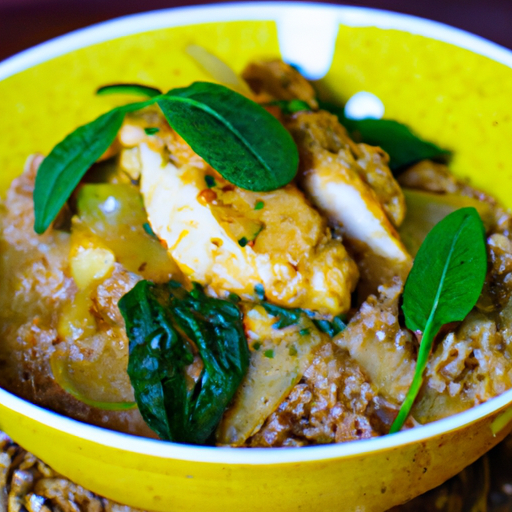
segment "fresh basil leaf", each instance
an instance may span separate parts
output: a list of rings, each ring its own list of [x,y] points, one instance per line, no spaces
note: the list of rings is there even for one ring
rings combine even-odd
[[[126,113],[140,109],[152,104],[155,100],[129,104],[112,110],[93,121],[76,129],[61,142],[55,146],[48,156],[44,159],[37,173],[33,195],[35,218],[34,231],[39,234],[44,233],[69,198],[71,194],[87,171],[105,152],[115,139],[124,119]]]
[[[277,317],[277,321],[273,325],[273,329],[281,329],[299,323],[301,315],[305,312],[301,309],[297,308],[291,309],[282,307],[266,302],[261,302],[261,306],[272,316]]]
[[[150,136],[155,134],[159,132],[161,130],[157,127],[145,127],[144,130],[145,134]]]
[[[197,154],[203,158],[226,179],[235,185],[245,189],[256,191],[265,191],[277,189],[287,184],[295,177],[298,166],[298,150],[291,136],[279,122],[261,106],[241,95],[221,85],[203,82],[195,82],[189,87],[172,90],[158,100],[159,106],[172,127],[191,147]]]
[[[441,160],[445,161],[451,155],[450,151],[440,148],[433,143],[424,140],[417,136],[405,125],[394,120],[382,119],[367,119],[357,120],[349,119],[345,116],[343,107],[320,101],[320,108],[336,115],[341,123],[350,133],[354,140],[381,147],[390,157],[389,167],[395,174],[413,164],[426,159]]]
[[[419,249],[412,268],[405,285],[403,296],[403,310],[407,327],[412,330],[421,332],[422,336],[413,381],[390,432],[398,432],[405,422],[423,382],[423,374],[427,364],[433,341],[442,326],[451,322],[463,320],[475,305],[482,290],[487,270],[487,259],[485,243],[485,229],[477,210],[471,207],[457,210],[446,217],[432,229]]]
[[[249,353],[240,311],[232,302],[207,297],[199,286],[189,293],[182,288],[171,285],[156,285],[146,281],[141,281],[119,301],[119,308],[125,320],[127,333],[130,342],[128,371],[140,412],[147,423],[162,439],[185,443],[202,444],[208,441],[246,373],[249,363]],[[191,384],[184,370],[194,359],[192,345],[196,346],[204,366],[202,373],[195,385]]]
[[[43,161],[38,171],[35,182],[34,197],[35,222],[34,229],[38,234],[42,234],[55,218],[85,173],[101,156],[109,147],[115,139],[124,119],[124,114],[116,109],[101,116],[91,123],[80,127],[69,135],[60,143],[51,152]]]
[[[118,84],[105,85],[97,89],[96,94],[99,95],[122,94],[126,94],[135,95],[152,98],[160,95],[163,93],[158,88],[132,83],[122,83]]]

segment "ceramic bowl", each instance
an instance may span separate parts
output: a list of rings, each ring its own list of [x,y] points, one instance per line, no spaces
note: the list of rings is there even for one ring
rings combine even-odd
[[[140,82],[166,89],[209,78],[184,51],[190,43],[201,45],[240,71],[250,59],[283,56],[343,102],[359,91],[370,91],[384,103],[386,117],[406,123],[425,138],[454,151],[452,170],[512,206],[512,168],[508,151],[512,135],[512,53],[478,37],[444,25],[404,15],[359,8],[287,3],[249,4],[173,9],[127,17],[88,28],[40,45],[0,64],[0,117],[4,123],[0,143],[1,190],[19,173],[28,154],[47,151],[74,128],[114,106],[112,97],[94,97],[93,92],[100,85],[116,82]],[[465,412],[432,424],[390,436],[336,445],[292,449],[233,449],[179,445],[120,434],[78,422],[37,407],[0,389],[0,429],[67,477],[98,493],[128,505],[161,512],[236,511],[272,510],[289,511],[368,511],[381,512],[430,489],[460,471],[501,440],[512,428],[512,391]]]

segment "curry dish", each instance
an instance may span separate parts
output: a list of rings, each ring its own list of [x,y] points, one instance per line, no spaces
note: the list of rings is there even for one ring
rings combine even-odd
[[[107,428],[146,437],[157,437],[136,408],[133,388],[128,373],[129,341],[118,301],[143,280],[155,283],[179,282],[187,290],[198,282],[210,298],[238,297],[249,354],[248,369],[209,441],[219,445],[262,447],[300,446],[350,441],[387,434],[413,380],[419,338],[405,326],[400,306],[404,284],[424,235],[437,220],[436,213],[474,205],[485,223],[489,271],[478,303],[463,321],[446,325],[435,339],[422,388],[404,428],[414,427],[472,408],[512,387],[512,217],[492,197],[451,175],[446,164],[423,159],[394,177],[388,165],[389,157],[381,148],[354,141],[335,115],[319,108],[313,87],[294,69],[279,61],[250,63],[243,74],[252,98],[275,116],[292,136],[300,153],[297,178],[280,189],[264,192],[246,190],[232,184],[201,158],[167,122],[155,105],[127,114],[114,143],[84,177],[50,228],[41,236],[34,232],[33,186],[43,155],[30,156],[23,174],[13,182],[2,205],[1,228],[0,386],[25,399],[70,417]],[[202,378],[205,364],[191,341],[193,357],[183,370],[190,388]],[[275,308],[293,312],[295,319],[276,328]],[[287,113],[278,103],[300,100],[305,108]],[[321,328],[327,323],[337,329]]]

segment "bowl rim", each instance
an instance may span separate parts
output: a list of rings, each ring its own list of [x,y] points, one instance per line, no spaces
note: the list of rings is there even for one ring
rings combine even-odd
[[[306,17],[319,12],[334,23],[356,27],[373,26],[384,29],[394,29],[453,44],[489,58],[512,68],[512,51],[481,37],[445,24],[409,15],[370,8],[300,2],[247,2],[216,5],[179,7],[129,15],[90,26],[56,38],[21,52],[0,63],[0,81],[45,61],[90,45],[138,33],[191,24],[191,15],[195,23],[256,20],[280,22],[292,12]],[[468,410],[423,426],[390,435],[354,442],[277,450],[262,448],[239,450],[227,447],[192,446],[134,436],[83,423],[35,405],[0,388],[0,404],[20,414],[61,432],[105,446],[155,457],[194,462],[246,465],[259,465],[310,462],[369,454],[427,440],[472,424],[512,404],[512,389]]]

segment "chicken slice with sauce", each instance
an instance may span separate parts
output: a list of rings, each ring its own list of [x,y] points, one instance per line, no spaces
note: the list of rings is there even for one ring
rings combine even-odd
[[[334,315],[345,312],[350,308],[351,296],[359,276],[357,267],[339,240],[332,239],[326,220],[312,207],[299,189],[293,184],[271,192],[252,192],[238,188],[225,180],[193,152],[171,128],[162,126],[158,138],[164,142],[166,150],[162,151],[155,142],[156,137],[147,138],[141,128],[137,144],[141,178],[141,190],[151,226],[156,235],[167,247],[169,253],[187,277],[208,287],[213,294],[233,292],[247,299],[255,299],[255,288],[262,284],[267,299],[282,306],[312,309],[321,313]],[[124,146],[135,146],[134,140],[125,136],[140,128],[136,119],[128,122],[121,131],[120,140]]]
[[[387,282],[396,275],[404,279],[411,268],[411,258],[404,247],[395,229],[402,223],[405,215],[405,201],[401,189],[389,170],[387,154],[379,148],[353,142],[335,116],[321,112],[301,112],[288,119],[286,125],[296,140],[301,156],[301,184],[315,206],[328,216],[331,225],[340,231],[355,256],[361,272],[365,295],[370,292],[376,292],[378,286]],[[258,97],[282,100],[301,99],[313,109],[318,108],[314,89],[298,71],[282,61],[258,61],[247,66],[243,73],[244,78]]]
[[[368,153],[377,149],[362,145],[363,150],[351,141],[335,116],[323,111],[297,113],[289,119],[287,126],[298,145],[301,158],[299,179],[302,186],[317,208],[327,216],[331,225],[340,232],[359,266],[364,294],[375,292],[378,286],[386,283],[396,276],[405,279],[412,265],[412,259],[402,243],[390,218],[397,222],[402,220],[404,215],[403,196],[390,173],[384,175],[384,167],[380,161],[378,174],[375,169],[375,159]],[[381,199],[368,183],[373,176],[375,184],[389,183],[386,202],[381,203]],[[385,210],[396,212],[388,217]],[[365,162],[366,170],[360,165]]]

